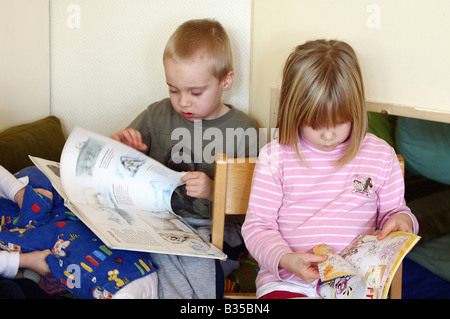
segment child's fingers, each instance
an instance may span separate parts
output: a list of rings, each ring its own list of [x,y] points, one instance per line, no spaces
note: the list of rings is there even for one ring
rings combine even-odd
[[[196,177],[195,176],[193,173],[195,172],[187,172],[186,174],[182,176],[180,181],[183,183],[185,183],[189,180]]]
[[[213,197],[213,182],[205,173],[197,171],[187,172],[181,179],[181,182],[185,184],[187,195],[193,197],[207,199],[212,201]]]
[[[411,218],[406,214],[398,214],[388,220],[381,230],[380,233],[377,238],[378,240],[382,240],[392,232],[397,231],[402,231],[410,233],[414,232],[413,231],[413,226]]]
[[[139,149],[142,145],[142,138],[139,131],[131,129],[128,129],[124,131],[124,135],[123,135],[127,143],[126,144]]]
[[[142,137],[139,131],[134,129],[125,129],[111,136],[111,138],[127,145],[139,150],[143,151],[147,149],[147,145],[143,144]]]
[[[312,259],[314,260],[310,260],[313,262],[320,263],[325,261],[329,258],[328,257],[327,255],[313,255],[316,257]]]
[[[199,180],[202,176],[203,173],[202,172],[194,171],[190,171],[181,177],[181,182],[185,183],[189,181],[194,182],[194,180]]]
[[[378,236],[377,237],[378,240],[382,240],[383,239],[392,232],[397,230],[397,225],[392,219],[388,221],[381,230]]]

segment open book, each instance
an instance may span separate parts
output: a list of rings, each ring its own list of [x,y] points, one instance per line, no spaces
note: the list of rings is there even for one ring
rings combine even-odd
[[[171,196],[176,187],[182,184],[180,180],[184,173],[173,171],[157,161],[126,145],[105,136],[76,127],[69,136],[63,150],[60,163],[30,156],[31,160],[50,180],[57,191],[65,200],[65,205],[110,248],[222,259],[226,259],[226,255],[201,236],[180,217],[173,213],[171,207]]]
[[[339,254],[334,253],[329,247],[323,244],[313,248],[314,254],[328,255],[328,259],[318,265],[320,275],[321,283],[319,288],[321,297],[328,299],[386,299],[393,278],[399,266],[406,255],[421,238],[415,235],[403,232],[392,232],[387,237],[382,240],[377,239],[378,231],[371,235],[362,235],[358,236]]]

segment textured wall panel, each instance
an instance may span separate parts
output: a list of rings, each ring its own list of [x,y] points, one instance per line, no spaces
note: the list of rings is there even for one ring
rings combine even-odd
[[[222,23],[229,35],[232,42],[236,75],[232,90],[224,95],[224,101],[248,113],[251,28],[251,0],[164,0],[50,0],[51,98],[51,113],[61,118],[67,132],[77,125],[108,135],[124,127],[152,102],[168,96],[168,90],[165,81],[162,56],[166,42],[175,29],[184,21],[195,18],[213,18]]]
[[[49,5],[48,0],[0,0],[0,130],[16,125],[26,123],[49,115]]]

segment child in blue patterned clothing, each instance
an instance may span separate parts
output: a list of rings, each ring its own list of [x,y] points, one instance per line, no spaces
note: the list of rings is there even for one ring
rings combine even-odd
[[[0,298],[12,298],[16,299],[29,298],[49,298],[50,296],[43,291],[34,281],[26,278],[16,278],[19,269],[29,269],[40,275],[47,275],[49,272],[49,267],[45,260],[50,253],[50,249],[40,251],[36,251],[22,254],[16,251],[9,252],[7,251],[0,251]],[[1,166],[0,167],[0,197],[13,201],[20,207],[22,207],[25,190],[25,185]],[[43,189],[36,189],[36,191],[47,197],[52,197],[52,193]]]
[[[6,251],[0,252],[0,298],[42,298],[47,296],[38,286],[28,287],[36,283],[14,278],[19,268],[27,268],[40,275],[51,274],[67,289],[80,298],[157,298],[157,284],[156,269],[144,253],[120,250],[109,250],[97,236],[92,232],[64,206],[64,201],[54,189],[46,176],[36,167],[28,167],[13,175],[0,165],[0,248]]]

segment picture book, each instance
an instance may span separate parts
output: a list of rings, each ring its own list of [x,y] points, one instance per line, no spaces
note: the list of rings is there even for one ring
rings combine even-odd
[[[318,265],[321,281],[319,290],[321,297],[328,299],[386,299],[393,278],[399,266],[406,255],[421,238],[415,235],[404,232],[392,232],[385,238],[381,240],[377,239],[378,231],[373,234],[357,236],[340,254],[337,254],[324,244],[315,247],[313,250],[315,254],[327,255],[328,259]]]
[[[181,184],[181,178],[184,173],[174,171],[139,151],[110,138],[75,126],[69,136],[62,152],[60,163],[30,156],[35,165],[48,177],[57,191],[65,200],[65,205],[110,248],[221,259],[226,259],[226,255],[198,233],[184,220],[173,212],[170,205],[172,192]]]

